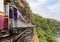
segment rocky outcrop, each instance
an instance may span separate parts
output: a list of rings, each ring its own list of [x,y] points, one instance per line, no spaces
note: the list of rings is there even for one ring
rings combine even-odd
[[[30,23],[31,15],[32,11],[31,11],[29,6],[27,2],[25,1],[27,0],[15,0],[14,2],[16,6],[17,6],[19,10],[22,14],[25,19],[26,19],[27,23]]]
[[[30,23],[31,24],[32,12],[30,9],[29,4],[25,1],[27,0],[12,0],[12,3],[16,5],[18,9],[21,13],[22,15],[25,19],[28,24]],[[34,32],[33,38],[32,38],[34,42],[38,42],[38,37],[36,31],[37,30],[34,30],[35,34]],[[35,40],[35,38],[36,38],[36,39]]]

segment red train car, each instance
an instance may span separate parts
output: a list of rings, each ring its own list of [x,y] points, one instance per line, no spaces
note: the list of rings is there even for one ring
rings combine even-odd
[[[9,35],[9,32],[8,31],[9,31],[9,26],[8,25],[9,22],[8,22],[8,15],[7,14],[9,13],[7,9],[10,7],[7,7],[8,6],[7,4],[10,2],[9,0],[0,0],[0,37],[5,37],[5,36]],[[6,8],[8,8],[6,9]],[[6,35],[6,34],[8,34]]]
[[[0,12],[0,31],[3,30],[4,26],[4,13],[2,12]]]
[[[21,28],[22,26],[22,31],[24,27],[25,29],[27,26],[27,25],[23,17],[15,5],[8,4],[12,1],[8,0],[0,0],[0,37],[5,37],[15,33],[16,34],[17,32],[18,34],[20,30],[21,32]]]

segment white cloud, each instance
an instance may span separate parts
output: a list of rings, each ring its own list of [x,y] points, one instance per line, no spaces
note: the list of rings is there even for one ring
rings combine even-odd
[[[60,12],[60,3],[57,3],[53,5],[47,7],[49,11],[50,10],[52,12]]]
[[[50,17],[48,13],[42,8],[41,8],[43,4],[46,4],[47,2],[47,0],[37,0],[37,2],[30,2],[30,0],[26,0],[28,1],[32,11],[35,13],[37,13],[42,16],[45,17]],[[32,1],[33,0],[31,0],[31,1]]]
[[[47,0],[37,0],[36,2],[32,0],[27,0],[27,3],[28,1],[31,8],[31,10],[35,13],[39,13],[39,11],[42,6],[40,5],[45,4],[46,4]]]
[[[46,4],[47,2],[47,0],[39,0],[37,1],[41,4]]]
[[[60,11],[60,2],[57,2],[57,0],[56,1],[56,3],[55,0],[50,0],[52,1],[48,0],[27,0],[27,2],[29,2],[30,7],[33,12],[36,13],[37,13],[42,16],[48,18],[54,18],[59,20],[60,16],[59,17]],[[52,2],[53,2],[55,3],[51,3]],[[49,4],[48,5],[48,3],[49,3]]]
[[[0,11],[4,12],[4,7],[3,0],[0,0]]]

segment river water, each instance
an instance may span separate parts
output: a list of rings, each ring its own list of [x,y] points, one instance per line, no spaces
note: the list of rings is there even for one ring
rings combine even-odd
[[[60,42],[60,36],[58,37],[56,37],[58,42]]]
[[[55,34],[57,41],[58,42],[60,42],[60,34]]]
[[[57,40],[57,42],[60,42],[60,34],[54,34]]]

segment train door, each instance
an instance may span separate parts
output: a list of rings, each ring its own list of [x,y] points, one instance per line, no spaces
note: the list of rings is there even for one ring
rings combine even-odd
[[[10,22],[10,27],[13,28],[17,27],[17,22],[16,24],[17,20],[17,9],[16,9],[11,6],[10,7],[9,12],[9,16],[10,20],[9,18]]]
[[[9,16],[10,20],[9,18],[10,24],[11,32],[13,33],[17,33],[17,27],[16,29],[17,25],[17,17],[18,13],[17,15],[17,9],[12,6],[10,6],[9,12]]]
[[[10,26],[13,28],[17,27],[17,20],[18,16],[17,9],[12,6],[10,6],[9,13],[10,22]]]
[[[4,30],[9,30],[9,4],[5,4],[7,5],[4,5],[5,12],[4,19]]]
[[[10,29],[9,22],[9,5],[11,1],[12,0],[4,0],[4,13],[5,11],[4,20],[4,28],[5,30],[9,30]]]

